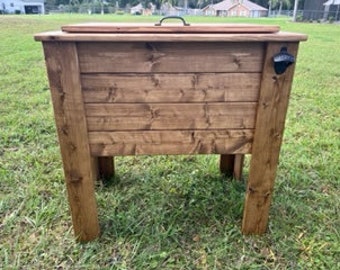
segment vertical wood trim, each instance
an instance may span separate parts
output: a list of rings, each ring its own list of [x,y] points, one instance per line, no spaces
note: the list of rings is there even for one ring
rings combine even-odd
[[[282,139],[286,114],[295,65],[290,66],[283,75],[276,75],[272,62],[272,57],[279,52],[282,46],[288,47],[288,52],[296,57],[298,48],[298,43],[286,43],[272,42],[267,45],[259,99],[252,153],[248,183],[246,193],[242,229],[243,234],[260,234],[265,232],[267,228],[269,209],[271,201]]]
[[[88,241],[96,238],[99,234],[99,228],[94,186],[94,179],[96,176],[96,172],[94,172],[92,160],[90,153],[84,107],[80,81],[78,60],[76,44],[73,42],[44,42],[43,44],[54,110],[64,170],[69,202],[71,210],[74,230],[76,236],[79,241]]]

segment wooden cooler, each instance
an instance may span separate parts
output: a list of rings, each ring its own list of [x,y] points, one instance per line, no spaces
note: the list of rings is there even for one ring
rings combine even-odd
[[[240,179],[244,154],[251,154],[250,169],[245,199],[242,232],[246,234],[260,234],[266,231],[269,211],[294,69],[294,62],[297,54],[299,42],[307,39],[306,35],[280,32],[278,26],[267,26],[235,24],[219,24],[189,25],[180,17],[183,22],[150,24],[88,24],[63,26],[62,31],[37,34],[34,39],[42,41],[44,50],[69,199],[75,235],[81,241],[89,241],[100,235],[94,187],[94,180],[99,176],[110,177],[114,172],[113,156],[171,154],[220,154],[220,170]]]

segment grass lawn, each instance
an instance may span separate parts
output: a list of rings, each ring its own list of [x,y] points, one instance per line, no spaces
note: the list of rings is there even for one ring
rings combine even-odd
[[[309,40],[301,44],[296,71],[270,217],[268,233],[262,236],[242,236],[240,232],[245,183],[231,181],[222,177],[218,170],[218,156],[165,156],[116,158],[117,177],[108,185],[97,185],[97,197],[102,236],[96,241],[86,244],[75,244],[63,178],[63,174],[41,44],[33,41],[33,33],[59,29],[62,24],[87,21],[158,21],[159,18],[107,15],[103,16],[71,15],[19,16],[0,16],[0,269],[224,269],[340,269],[340,68],[340,26],[331,24],[292,23],[287,18],[273,19],[239,19],[188,17],[188,22],[249,22],[280,25],[282,30],[302,32],[309,35]]]

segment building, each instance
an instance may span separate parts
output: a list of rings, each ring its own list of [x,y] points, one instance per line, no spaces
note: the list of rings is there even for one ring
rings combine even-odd
[[[166,16],[181,16],[185,15],[185,11],[184,8],[175,6],[172,6],[172,4],[168,2],[163,2],[165,3],[162,3],[160,10],[161,11],[161,15]]]
[[[225,0],[216,4],[209,5],[202,9],[203,15],[220,16],[225,16],[246,17],[262,17],[267,16],[269,10],[265,8],[250,1],[246,0]]]
[[[26,0],[0,0],[0,14],[44,14],[45,12],[44,4],[44,0],[32,0],[34,1]]]
[[[323,4],[325,6],[325,10],[323,19],[328,19],[332,18],[337,21],[339,21],[340,19],[340,0],[329,0]]]
[[[130,12],[133,15],[139,15],[143,14],[144,8],[142,4],[140,3],[135,6],[131,7]]]
[[[305,0],[304,4],[303,15],[303,19],[306,20],[327,20],[331,18],[335,20],[339,20],[340,18],[340,1],[338,0]]]
[[[131,7],[130,12],[130,14],[135,15],[151,15],[155,12],[156,6],[152,3],[151,2],[147,5],[148,6],[144,8],[144,7],[141,2],[135,6]]]

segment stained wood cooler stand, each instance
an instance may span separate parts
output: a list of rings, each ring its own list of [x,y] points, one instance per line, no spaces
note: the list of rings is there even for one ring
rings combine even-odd
[[[277,26],[244,25],[240,24],[190,25],[184,23],[161,23],[157,24],[89,24],[64,26],[61,31],[36,34],[35,40],[42,41],[43,45],[64,169],[75,235],[81,241],[89,241],[100,235],[94,187],[94,180],[99,176],[109,177],[114,174],[113,156],[169,154],[221,154],[220,166],[221,172],[233,174],[236,179],[241,177],[244,154],[251,154],[250,169],[245,199],[242,232],[246,234],[260,234],[266,231],[269,211],[294,69],[294,62],[297,54],[299,41],[307,40],[307,35],[281,32]]]

